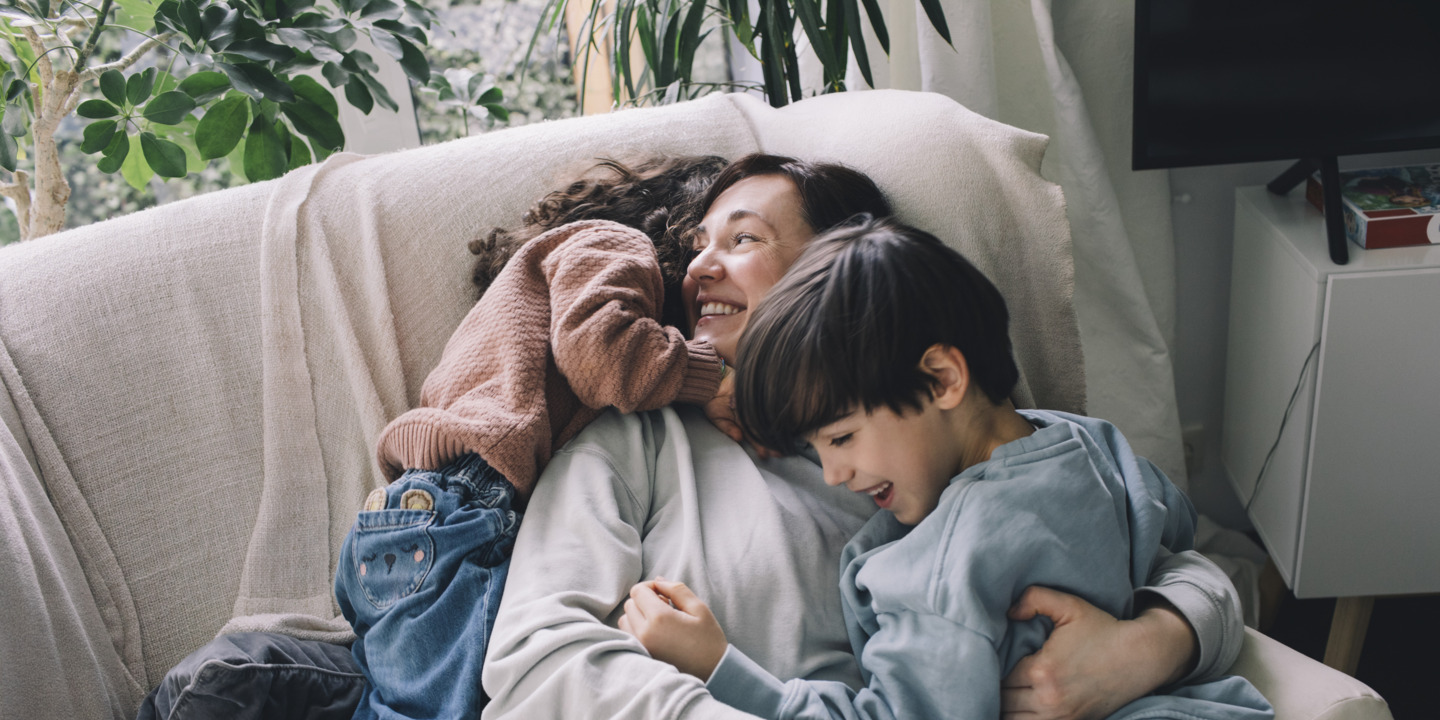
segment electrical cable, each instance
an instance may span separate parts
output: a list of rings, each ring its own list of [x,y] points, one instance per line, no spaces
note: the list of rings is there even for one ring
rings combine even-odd
[[[1312,347],[1303,364],[1296,384],[1283,415],[1275,441],[1263,461],[1249,500],[1245,503],[1245,510],[1248,516],[1251,507],[1259,495],[1266,470],[1283,436],[1283,432],[1288,422],[1311,362],[1317,357],[1321,342],[1317,341]]]

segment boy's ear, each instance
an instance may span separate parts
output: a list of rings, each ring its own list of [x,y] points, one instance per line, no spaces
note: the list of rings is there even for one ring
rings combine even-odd
[[[936,380],[932,390],[937,407],[947,410],[958,407],[968,391],[970,378],[967,361],[962,352],[953,346],[937,344],[928,348],[922,356],[919,368]]]

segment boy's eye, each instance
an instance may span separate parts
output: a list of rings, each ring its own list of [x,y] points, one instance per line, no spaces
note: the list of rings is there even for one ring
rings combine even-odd
[[[844,445],[852,439],[854,433],[849,433],[831,438],[830,443],[831,447],[839,447]]]

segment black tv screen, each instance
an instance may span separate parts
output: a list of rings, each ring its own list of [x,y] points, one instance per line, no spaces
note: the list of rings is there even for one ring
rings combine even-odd
[[[1440,147],[1440,0],[1136,0],[1133,169],[1147,169],[1269,160],[1286,160]]]

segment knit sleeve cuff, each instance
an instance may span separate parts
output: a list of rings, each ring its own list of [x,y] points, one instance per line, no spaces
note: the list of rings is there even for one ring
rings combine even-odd
[[[688,351],[688,361],[684,381],[680,391],[676,398],[676,402],[702,404],[713,398],[720,385],[721,375],[721,359],[713,345],[706,341],[692,340],[686,343]]]

